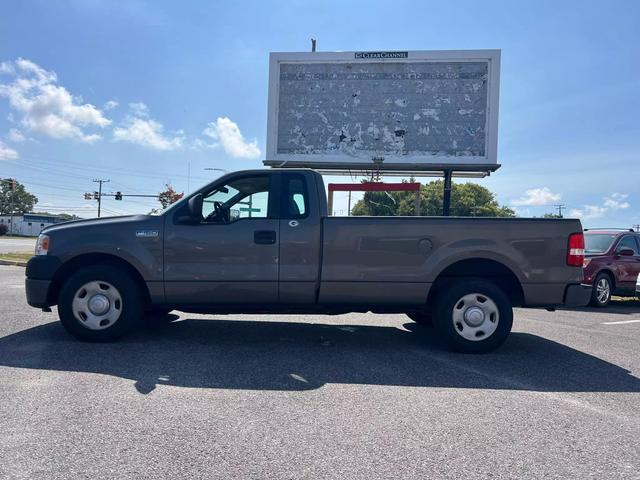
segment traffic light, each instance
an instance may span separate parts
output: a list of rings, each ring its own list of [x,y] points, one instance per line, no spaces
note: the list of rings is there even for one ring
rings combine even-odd
[[[122,193],[119,191],[118,190],[115,194],[115,200],[122,200]]]
[[[100,198],[100,193],[98,191],[94,191],[93,194],[93,198],[97,200]]]
[[[84,199],[87,200],[91,200],[93,199],[93,195],[89,192],[85,192],[87,193],[84,193]]]

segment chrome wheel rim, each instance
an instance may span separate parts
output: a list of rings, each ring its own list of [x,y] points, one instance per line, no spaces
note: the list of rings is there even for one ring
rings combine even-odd
[[[120,293],[112,284],[102,281],[92,281],[81,286],[76,292],[73,298],[72,305],[72,309],[74,316],[79,323],[90,330],[102,330],[111,327],[120,317],[122,310],[122,299]]]
[[[602,278],[597,282],[596,289],[596,293],[598,302],[602,304],[608,300],[610,293],[610,286],[608,281],[606,278]]]
[[[485,295],[480,293],[470,293],[462,297],[455,303],[452,314],[452,320],[454,328],[458,335],[469,341],[481,341],[487,339],[496,331],[499,321],[499,311],[497,305],[492,299]]]

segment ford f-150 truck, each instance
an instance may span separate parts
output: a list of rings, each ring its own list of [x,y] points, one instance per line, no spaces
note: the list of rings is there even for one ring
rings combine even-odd
[[[47,310],[56,304],[61,322],[70,333],[84,340],[107,341],[123,336],[146,317],[160,317],[173,309],[203,313],[339,313],[352,312],[405,313],[417,322],[432,323],[440,337],[454,350],[475,353],[491,351],[506,339],[512,327],[512,306],[543,307],[587,305],[591,291],[581,284],[584,247],[582,228],[579,220],[497,218],[407,217],[328,217],[325,189],[320,173],[304,169],[272,169],[229,173],[178,202],[158,216],[142,215],[66,222],[44,229],[37,242],[36,253],[26,267],[26,289],[28,304]]]

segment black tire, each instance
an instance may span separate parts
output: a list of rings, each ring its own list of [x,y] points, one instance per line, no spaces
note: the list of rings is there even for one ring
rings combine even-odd
[[[478,354],[491,352],[501,345],[506,339],[511,331],[513,320],[513,314],[511,301],[501,288],[491,282],[480,280],[466,280],[462,279],[446,288],[442,288],[435,301],[434,314],[434,326],[439,336],[449,348],[457,352]],[[481,324],[473,326],[466,323],[472,320]],[[462,298],[467,296],[466,304]],[[471,318],[467,319],[468,313]]]
[[[591,296],[590,305],[596,307],[603,308],[607,306],[611,299],[611,295],[613,290],[613,286],[611,278],[607,273],[599,273],[594,280]],[[599,286],[605,289],[605,291],[599,291]],[[600,295],[606,293],[606,295]]]
[[[420,325],[431,326],[433,325],[433,321],[432,312],[420,311],[418,312],[411,312],[406,315],[412,320]]]
[[[74,273],[67,281],[61,290],[58,300],[58,312],[61,323],[68,332],[81,340],[97,342],[107,342],[117,340],[128,333],[141,324],[143,316],[143,308],[144,304],[140,287],[127,271],[116,266],[100,264],[83,268]],[[94,330],[84,325],[83,321],[74,314],[73,307],[74,298],[81,288],[91,282],[103,282],[115,288],[120,299],[117,303],[119,315],[112,324],[99,330]]]

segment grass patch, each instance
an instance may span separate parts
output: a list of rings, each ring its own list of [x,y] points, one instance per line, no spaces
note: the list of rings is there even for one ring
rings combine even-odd
[[[33,255],[32,253],[26,252],[11,252],[7,253],[0,253],[0,259],[4,260],[23,261],[25,262],[29,260]]]
[[[616,295],[612,296],[611,301],[614,302],[618,303],[618,302],[622,303],[623,302],[640,303],[640,300],[636,297],[623,297],[615,296]]]

